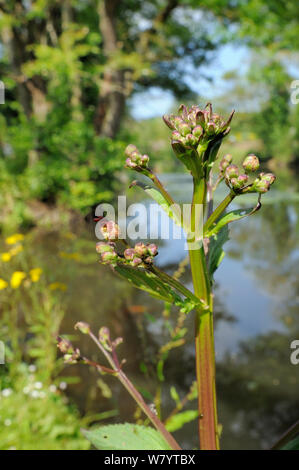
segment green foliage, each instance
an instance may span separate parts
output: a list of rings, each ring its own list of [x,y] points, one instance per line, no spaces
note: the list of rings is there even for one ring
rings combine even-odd
[[[250,71],[250,79],[263,87],[265,97],[261,104],[261,109],[253,116],[252,123],[252,128],[263,143],[263,155],[266,157],[275,157],[286,160],[291,158],[291,147],[289,143],[292,138],[290,134],[290,107],[289,103],[290,97],[290,78],[283,65],[271,58],[264,63],[253,64]]]
[[[2,371],[0,378],[0,409],[0,450],[87,450],[90,446],[88,441],[83,437],[80,428],[86,423],[81,420],[76,409],[68,404],[65,397],[54,384],[42,382],[39,370],[33,372],[31,366],[22,362],[12,376],[7,369],[3,371],[4,366],[1,367]]]
[[[187,410],[176,414],[170,418],[167,422],[166,427],[169,432],[173,432],[178,430],[180,429],[186,424],[194,420],[198,417],[198,410]]]
[[[199,299],[194,298],[190,292],[191,296],[184,299],[172,288],[170,284],[164,281],[153,272],[149,272],[141,268],[137,269],[133,267],[121,265],[118,265],[113,268],[116,272],[136,287],[147,292],[153,297],[178,306],[182,312],[189,313],[197,305],[196,303],[197,299],[199,305],[201,303]]]
[[[104,426],[88,431],[84,431],[84,434],[91,443],[99,450],[172,450],[164,440],[160,433],[159,433],[153,428],[126,423],[122,424]]]

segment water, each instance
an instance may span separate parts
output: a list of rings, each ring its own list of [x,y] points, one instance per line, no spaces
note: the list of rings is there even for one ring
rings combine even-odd
[[[298,419],[299,399],[299,367],[290,363],[290,342],[299,337],[298,305],[299,293],[298,270],[298,196],[271,190],[262,209],[253,216],[231,224],[230,240],[225,246],[226,256],[215,277],[216,355],[219,420],[223,428],[221,442],[222,449],[251,449],[268,448],[282,432]],[[160,346],[169,338],[161,317],[164,305],[144,293],[131,288],[107,268],[98,264],[94,248],[94,229],[90,227],[73,240],[66,239],[60,234],[39,233],[38,246],[55,280],[67,281],[69,288],[65,300],[66,315],[61,330],[65,333],[73,332],[73,324],[81,319],[90,323],[95,331],[102,325],[110,327],[114,336],[124,336],[124,343],[120,349],[122,357],[127,359],[125,370],[133,382],[142,390],[148,390],[147,401],[151,401],[159,384],[156,375],[154,361]],[[80,383],[69,386],[68,393],[79,406],[82,412],[120,409],[115,422],[131,420],[136,408],[132,400],[113,378],[104,376],[98,384],[98,375],[86,367],[71,366],[63,373],[67,375],[77,374],[81,379]],[[186,344],[170,353],[164,370],[165,380],[161,384],[163,419],[167,416],[176,405],[170,395],[170,386],[175,387],[181,398],[186,395],[194,378],[193,320],[191,313],[185,322],[188,329]],[[176,264],[185,258],[184,240],[162,240],[159,244],[158,264],[172,274]],[[172,175],[164,178],[167,186],[177,200],[188,202],[190,196],[190,180],[184,175]],[[193,421],[174,434],[185,449],[197,448],[197,423]],[[58,259],[57,254],[60,250],[83,251],[82,262]],[[99,359],[99,354],[84,336],[80,341],[81,351]],[[191,288],[191,277],[187,269],[181,280]],[[186,408],[195,409],[197,401],[193,401]],[[243,203],[254,204],[254,200],[249,198]],[[112,394],[109,398],[109,387]]]

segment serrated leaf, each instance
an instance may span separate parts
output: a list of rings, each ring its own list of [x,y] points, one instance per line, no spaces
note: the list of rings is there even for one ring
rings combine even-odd
[[[178,306],[184,313],[188,313],[195,308],[196,304],[193,298],[191,299],[187,298],[183,299],[169,284],[164,282],[153,273],[141,268],[136,268],[126,265],[121,265],[120,264],[114,267],[114,269],[118,274],[127,280],[136,287],[147,292],[155,298]],[[198,300],[199,304],[200,300]]]
[[[165,427],[169,432],[173,432],[179,429],[180,429],[186,424],[192,421],[198,417],[198,410],[187,410],[176,414],[170,418],[167,422]]]
[[[102,426],[95,429],[87,430],[82,430],[85,436],[98,450],[171,450],[171,449],[160,433],[153,428],[140,425],[125,423],[126,424],[121,424]]]
[[[208,238],[212,236],[217,234],[223,227],[230,223],[251,215],[258,211],[260,209],[261,205],[259,202],[254,208],[246,209],[238,209],[227,213],[220,218],[213,226],[208,229],[205,230],[205,226],[204,229],[204,237]],[[208,225],[208,220],[207,223]]]

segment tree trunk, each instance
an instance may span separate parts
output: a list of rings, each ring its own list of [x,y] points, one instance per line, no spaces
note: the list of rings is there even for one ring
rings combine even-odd
[[[119,129],[121,118],[125,108],[126,94],[125,96],[124,70],[115,70],[107,64],[103,76],[100,89],[99,97],[94,119],[95,132],[99,135],[114,138]],[[116,9],[121,0],[100,0],[99,5],[99,25],[103,40],[103,50],[104,54],[108,60],[119,50],[119,46],[117,42],[116,26],[115,22],[116,18]]]

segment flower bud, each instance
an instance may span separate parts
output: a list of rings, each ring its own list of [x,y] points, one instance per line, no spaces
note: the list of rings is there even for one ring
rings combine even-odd
[[[75,329],[77,329],[83,334],[89,334],[91,330],[89,324],[85,323],[87,322],[77,322],[75,325]]]
[[[126,167],[131,169],[135,169],[138,165],[131,160],[131,158],[127,158],[125,164]]]
[[[101,253],[108,252],[114,252],[114,250],[115,244],[112,242],[108,243],[104,242],[98,242],[96,245],[96,251],[101,254]]]
[[[236,178],[239,176],[239,170],[237,166],[235,165],[230,165],[226,168],[225,172],[225,176],[227,179]]]
[[[265,193],[269,190],[270,186],[270,184],[269,182],[262,179],[256,179],[253,184],[252,189],[256,191],[257,192],[261,193]]]
[[[203,128],[199,125],[198,125],[193,129],[192,134],[198,139],[202,136],[203,132]]]
[[[135,250],[133,248],[129,248],[124,251],[124,255],[125,259],[130,260],[132,260],[134,258],[135,254]]]
[[[149,244],[148,246],[147,244],[147,249],[149,254],[151,255],[149,256],[156,256],[158,253],[158,249],[156,245],[154,244]]]
[[[275,182],[276,178],[276,176],[274,174],[270,173],[262,174],[261,172],[260,176],[263,181],[266,181],[271,185]]]
[[[130,264],[134,267],[136,267],[142,263],[142,259],[138,257],[134,257]]]
[[[111,352],[112,350],[111,346],[110,330],[106,327],[101,327],[99,331],[98,337],[101,344],[106,350]]]
[[[141,166],[143,167],[147,167],[147,166],[149,162],[149,156],[145,154],[141,156]]]
[[[181,122],[178,126],[177,128],[179,133],[183,136],[186,136],[191,133],[191,127],[185,122]]]
[[[181,134],[177,131],[173,131],[172,134],[172,140],[177,141],[183,143],[183,138]]]
[[[74,350],[74,348],[71,342],[59,336],[57,336],[57,346],[62,353],[65,354],[73,354]]]
[[[258,157],[252,154],[251,154],[247,156],[243,162],[242,167],[243,165],[244,170],[248,172],[253,172],[257,171],[260,165],[260,163]]]
[[[162,118],[165,124],[172,130],[176,129],[175,128],[174,121],[174,116],[172,115],[164,115]]]
[[[179,116],[174,116],[173,122],[174,122],[175,129],[180,132],[180,131],[179,127],[183,124],[186,124],[184,120]]]
[[[118,256],[117,253],[113,252],[105,252],[101,254],[101,260],[103,264],[109,264],[114,262],[118,260]]]
[[[143,256],[147,255],[148,250],[144,243],[140,242],[135,245],[134,250],[136,254],[142,257]]]
[[[232,161],[232,156],[229,154],[228,154],[224,156],[220,162],[219,167],[220,171],[223,172],[225,171],[228,166],[229,166]]]
[[[241,174],[238,178],[238,182],[242,183],[241,184],[241,188],[242,187],[248,182],[248,175],[244,174]]]
[[[198,140],[194,135],[189,133],[189,134],[186,135],[185,140],[186,145],[190,145],[192,146],[197,145],[198,141]]]
[[[214,135],[216,132],[216,124],[212,122],[208,122],[206,126],[206,131],[208,135]]]
[[[126,147],[125,151],[125,155],[130,158],[135,157],[140,154],[136,146],[131,144],[130,144]]]
[[[80,350],[78,349],[77,349],[71,354],[65,354],[64,357],[64,362],[67,364],[75,364],[79,362],[81,358],[80,354]]]
[[[101,228],[101,230],[102,234],[106,240],[116,240],[119,238],[120,234],[120,230],[118,225],[113,221],[107,221]]]

